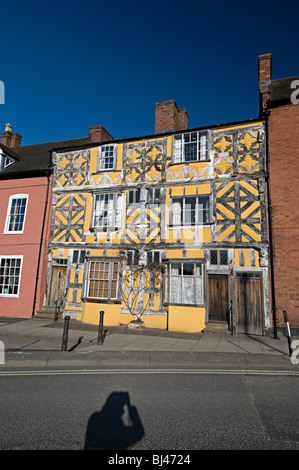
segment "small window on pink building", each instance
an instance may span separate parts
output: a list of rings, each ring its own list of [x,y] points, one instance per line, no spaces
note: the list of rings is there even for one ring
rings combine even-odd
[[[5,229],[5,233],[23,233],[27,206],[28,199],[28,195],[24,194],[18,194],[10,196],[7,214],[6,221]]]

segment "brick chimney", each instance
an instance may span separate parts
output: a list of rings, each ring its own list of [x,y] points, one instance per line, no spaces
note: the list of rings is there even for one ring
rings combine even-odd
[[[22,136],[16,132],[14,133],[11,132],[12,127],[10,124],[6,124],[5,130],[1,133],[1,143],[7,146],[8,147],[16,147],[21,146],[21,144]]]
[[[97,143],[105,142],[114,140],[113,136],[101,125],[97,125],[99,126],[93,126],[89,128],[89,135],[92,141],[92,142]]]
[[[260,116],[265,109],[267,102],[269,98],[269,86],[271,85],[272,65],[272,53],[264,54],[258,57],[258,74],[260,94]]]
[[[155,134],[188,129],[188,112],[184,109],[178,109],[177,105],[175,100],[170,100],[155,104]]]

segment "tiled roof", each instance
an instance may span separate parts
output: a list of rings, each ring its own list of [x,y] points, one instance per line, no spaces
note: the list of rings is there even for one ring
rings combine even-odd
[[[15,177],[38,173],[44,173],[52,169],[52,164],[51,153],[55,148],[66,147],[69,149],[77,147],[81,145],[93,143],[88,135],[87,137],[79,138],[71,140],[54,142],[45,143],[9,148],[0,143],[0,145],[4,152],[17,160],[16,162],[0,172],[0,179],[4,179],[10,177]]]

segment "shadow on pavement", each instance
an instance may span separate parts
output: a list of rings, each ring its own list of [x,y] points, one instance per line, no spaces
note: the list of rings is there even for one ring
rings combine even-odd
[[[129,392],[114,392],[111,393],[101,411],[93,414],[90,418],[87,426],[84,450],[125,450],[141,439],[144,435],[144,428],[136,408],[130,404]],[[124,414],[128,414],[128,424],[124,422]]]

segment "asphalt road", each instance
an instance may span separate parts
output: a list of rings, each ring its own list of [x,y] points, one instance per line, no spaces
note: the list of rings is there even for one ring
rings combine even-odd
[[[29,372],[24,369],[20,371],[0,371],[0,450],[80,450],[93,448],[97,449],[174,451],[207,450],[299,450],[298,414],[298,377],[260,371],[255,374],[233,373],[217,371],[204,372],[193,370],[125,370],[85,371],[76,370],[60,371],[50,370]]]

